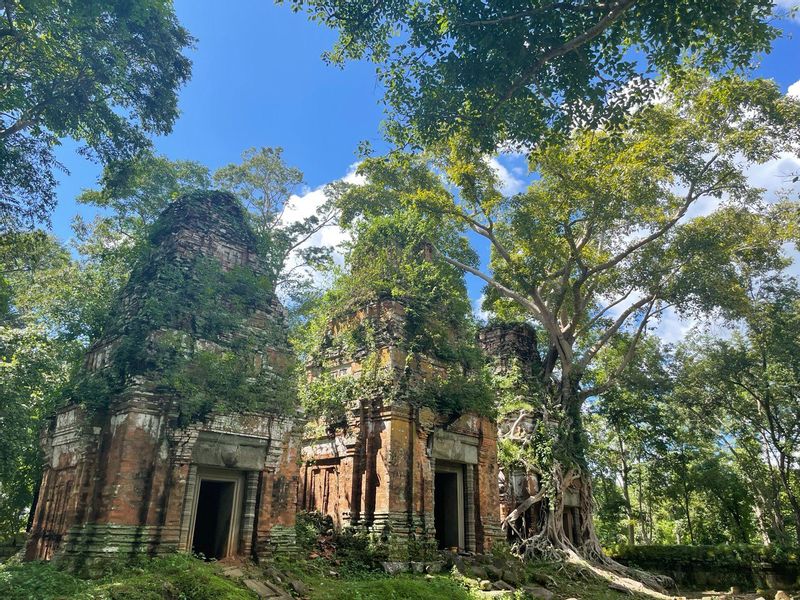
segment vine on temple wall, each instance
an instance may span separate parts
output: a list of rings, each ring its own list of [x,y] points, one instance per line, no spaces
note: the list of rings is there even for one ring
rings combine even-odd
[[[144,267],[130,277],[134,285],[130,306],[121,306],[111,319],[104,338],[114,340],[107,366],[93,372],[83,367],[76,373],[68,393],[71,399],[79,402],[92,412],[105,410],[112,399],[138,376],[154,384],[154,391],[169,396],[182,424],[201,419],[212,411],[289,410],[295,399],[293,365],[287,352],[282,320],[275,321],[269,313],[259,327],[250,327],[248,322],[256,309],[265,310],[264,299],[273,297],[274,283],[246,267],[235,267],[226,271],[215,258],[199,257],[184,265],[158,260],[157,249],[150,249],[151,259],[143,261]],[[286,354],[278,363],[261,352],[269,348],[277,348]]]
[[[495,411],[495,398],[489,386],[488,375],[474,341],[474,330],[465,330],[466,336],[443,335],[442,323],[433,317],[422,319],[405,305],[401,331],[386,333],[387,325],[378,318],[361,320],[356,323],[340,325],[334,335],[329,324],[334,322],[335,307],[317,315],[318,323],[311,323],[306,331],[312,342],[307,346],[309,362],[322,371],[311,380],[303,383],[300,390],[301,403],[309,416],[321,420],[328,428],[345,425],[348,407],[358,406],[359,402],[377,398],[385,405],[401,401],[417,407],[428,407],[439,413],[453,417],[469,412],[484,415],[493,415]],[[326,356],[343,356],[357,361],[360,366],[359,374],[338,376],[322,370]],[[388,342],[405,356],[404,365],[386,366],[382,350]]]

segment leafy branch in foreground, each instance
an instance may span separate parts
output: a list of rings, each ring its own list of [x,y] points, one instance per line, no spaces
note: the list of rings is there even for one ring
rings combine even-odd
[[[338,40],[324,58],[335,65],[365,58],[376,62],[389,115],[387,133],[401,148],[408,144],[426,149],[463,134],[478,142],[486,152],[508,144],[526,149],[554,133],[566,133],[573,127],[624,122],[627,111],[654,95],[653,74],[672,76],[687,61],[716,73],[748,67],[754,55],[768,51],[779,30],[769,23],[775,9],[769,0],[740,0],[715,4],[699,0],[630,0],[554,2],[550,0],[427,1],[335,0],[282,0],[294,10],[308,12],[309,18],[338,31]]]
[[[543,422],[553,422],[556,436],[552,462],[535,465],[543,490],[545,522],[536,535],[522,542],[526,552],[577,552],[588,558],[605,560],[592,521],[592,485],[586,465],[581,411],[586,399],[604,392],[629,365],[647,328],[668,309],[684,314],[716,312],[723,317],[737,317],[748,304],[747,283],[753,276],[783,267],[788,261],[780,246],[790,238],[789,205],[767,204],[745,176],[748,166],[764,163],[783,151],[795,152],[800,126],[800,103],[782,95],[773,82],[727,77],[715,80],[688,71],[664,89],[665,102],[644,107],[627,115],[621,135],[599,130],[576,130],[565,144],[545,144],[531,154],[531,169],[540,176],[525,193],[507,198],[500,193],[496,174],[471,139],[452,139],[443,153],[424,157],[399,154],[365,160],[360,169],[368,183],[350,188],[339,201],[345,213],[370,219],[377,207],[399,203],[475,235],[491,248],[489,269],[465,261],[432,238],[427,240],[436,257],[486,282],[487,307],[503,320],[534,320],[543,330],[541,384],[545,391],[539,412]],[[570,482],[581,489],[579,536],[572,538],[563,526],[564,496]],[[599,355],[624,334],[627,340],[622,357],[614,369],[592,378],[587,377]],[[701,203],[718,207],[709,214],[695,216]]]
[[[6,0],[0,4],[0,61],[3,81],[0,85],[0,233],[31,226],[46,219],[55,202],[55,170],[62,168],[53,153],[62,138],[70,137],[82,143],[81,153],[99,158],[105,166],[129,159],[150,146],[148,135],[169,133],[178,115],[177,90],[189,79],[191,62],[183,53],[194,41],[177,21],[170,1],[161,0],[86,2],[75,0]]]

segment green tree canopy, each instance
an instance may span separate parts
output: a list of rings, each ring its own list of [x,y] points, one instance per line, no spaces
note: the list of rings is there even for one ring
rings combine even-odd
[[[170,0],[146,0],[134,3],[127,0],[84,1],[80,0],[10,0],[0,4],[0,216],[0,231],[29,226],[46,218],[54,203],[55,170],[60,167],[52,153],[61,138],[70,137],[84,143],[82,152],[99,158],[105,164],[128,159],[149,145],[147,135],[168,133],[177,117],[177,89],[190,78],[190,61],[182,53],[193,41],[187,31],[177,23]]]
[[[0,237],[4,244],[0,244],[0,287],[4,301],[0,309],[0,428],[3,432],[0,448],[0,535],[16,534],[24,525],[41,475],[39,439],[41,428],[57,404],[71,368],[80,358],[86,342],[87,324],[95,294],[94,281],[83,272],[67,250],[53,238],[40,232],[20,232]]]
[[[447,184],[436,187],[404,185],[409,164],[424,163],[424,157],[393,156],[366,160],[360,169],[368,184],[350,189],[347,205],[359,207],[363,218],[369,218],[371,207],[393,200],[472,232],[492,249],[488,270],[465,262],[428,239],[435,256],[486,282],[487,306],[505,318],[536,320],[542,329],[544,412],[554,427],[553,463],[537,466],[554,479],[547,490],[555,515],[530,547],[540,549],[542,540],[567,551],[575,548],[565,537],[558,514],[565,481],[581,480],[584,493],[580,551],[589,556],[602,556],[591,523],[591,484],[585,469],[581,411],[584,401],[607,390],[628,366],[645,331],[668,307],[680,312],[715,311],[732,319],[748,308],[747,282],[755,275],[783,267],[788,261],[781,248],[790,235],[785,205],[763,203],[762,192],[747,181],[746,168],[769,160],[781,151],[793,152],[800,132],[800,102],[783,96],[773,82],[727,77],[712,80],[688,71],[663,90],[664,101],[629,113],[620,136],[602,129],[574,131],[568,142],[545,144],[531,154],[531,169],[540,176],[525,193],[505,198],[498,190],[498,179],[483,154],[470,154],[473,144],[453,139],[450,155],[429,157],[437,172],[429,177],[448,176]],[[598,355],[625,334],[626,348],[615,368],[586,377]],[[704,200],[721,204],[709,215],[691,216],[690,209]]]
[[[485,150],[493,150],[500,144],[531,146],[551,128],[564,131],[578,124],[593,126],[608,120],[620,120],[629,108],[654,92],[651,79],[655,72],[671,76],[685,60],[715,72],[748,65],[754,54],[767,51],[778,30],[769,24],[774,4],[769,0],[739,0],[714,4],[701,0],[631,0],[562,2],[517,0],[447,0],[378,2],[371,0],[283,0],[295,10],[306,10],[310,18],[337,30],[340,38],[324,58],[335,64],[366,57],[377,64],[389,112],[389,136],[402,146],[409,142],[426,147],[464,131]]]
[[[800,544],[800,481],[798,463],[800,448],[800,290],[793,280],[766,283],[753,292],[753,299],[743,323],[743,328],[727,340],[702,339],[684,348],[683,397],[703,415],[715,415],[711,423],[722,439],[736,441],[730,448],[745,472],[751,475],[750,485],[759,503],[763,522],[761,526],[766,538],[781,541],[782,531],[780,512],[781,496],[787,501],[795,531],[796,543]],[[757,469],[758,463],[766,463],[768,469]]]
[[[331,258],[331,249],[308,243],[315,234],[336,220],[336,212],[331,202],[326,201],[312,211],[296,205],[296,196],[302,189],[304,178],[302,171],[285,163],[281,147],[249,148],[242,152],[242,163],[225,165],[214,173],[214,182],[219,188],[233,193],[244,205],[250,218],[250,223],[258,238],[261,255],[267,262],[274,280],[290,298],[297,299],[305,294],[312,283],[309,274],[311,270],[328,266]],[[292,214],[296,208],[298,215]]]

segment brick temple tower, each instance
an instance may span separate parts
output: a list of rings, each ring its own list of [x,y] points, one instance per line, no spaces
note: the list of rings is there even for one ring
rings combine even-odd
[[[84,370],[86,381],[105,381],[106,387],[77,387],[70,403],[58,412],[42,440],[46,461],[26,554],[28,558],[55,558],[81,563],[103,557],[142,552],[151,554],[173,549],[192,550],[213,557],[260,555],[293,545],[299,474],[300,433],[303,423],[298,417],[289,368],[291,360],[284,324],[285,313],[271,288],[257,285],[267,274],[241,207],[231,195],[215,192],[198,192],[184,196],[169,206],[154,225],[150,248],[124,288],[102,336],[87,352]],[[162,365],[179,363],[188,356],[229,357],[233,354],[249,369],[244,382],[251,391],[250,403],[242,407],[233,402],[234,391],[212,386],[204,395],[193,389],[177,392]],[[223,297],[205,288],[209,273],[228,283]],[[242,318],[223,320],[235,307]],[[194,372],[202,379],[203,363],[197,363]]]
[[[305,464],[303,471],[302,507],[330,515],[337,527],[349,526],[364,529],[386,538],[394,558],[408,559],[408,543],[410,539],[428,541],[433,547],[487,553],[499,534],[499,515],[496,426],[493,418],[469,412],[459,415],[445,414],[404,399],[401,381],[423,380],[442,370],[442,361],[418,354],[410,359],[402,344],[407,314],[402,301],[382,299],[363,307],[348,318],[330,324],[331,331],[368,322],[375,339],[374,356],[379,359],[383,385],[371,393],[366,393],[347,404],[341,424],[306,436],[302,454]],[[332,346],[318,361],[308,365],[309,380],[324,376],[360,378],[365,368],[365,350],[346,351]]]

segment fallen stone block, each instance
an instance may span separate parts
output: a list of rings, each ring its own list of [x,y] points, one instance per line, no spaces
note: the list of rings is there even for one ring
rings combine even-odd
[[[483,580],[488,578],[487,570],[483,567],[477,565],[473,565],[468,569],[469,573],[469,576],[475,579],[479,580]]]
[[[502,580],[494,581],[493,587],[497,590],[515,591],[516,588],[512,585]]]
[[[425,571],[430,574],[437,574],[443,572],[445,567],[444,562],[438,561],[436,562],[431,562],[426,565]]]
[[[283,598],[287,598],[287,595],[281,590],[265,582],[252,579],[245,579],[244,583],[246,587],[258,595],[261,599]]]
[[[503,575],[503,570],[495,566],[486,566],[487,579],[488,578],[494,581],[502,579]]]
[[[294,580],[289,583],[294,592],[299,595],[304,596],[308,594],[308,590],[304,583],[298,580]]]
[[[545,588],[540,586],[533,585],[529,585],[522,588],[533,600],[553,600],[554,594]]]
[[[387,574],[393,575],[406,572],[409,570],[409,564],[404,562],[394,561],[387,561],[382,563],[382,567]]]
[[[244,572],[239,568],[237,567],[228,568],[223,571],[223,575],[230,578],[235,578],[233,579],[244,577]]]

